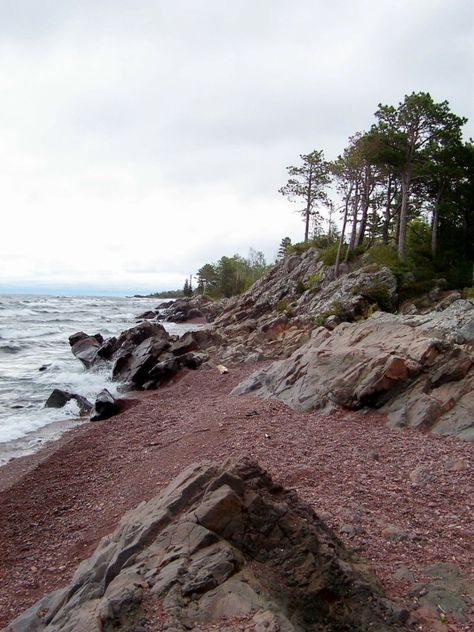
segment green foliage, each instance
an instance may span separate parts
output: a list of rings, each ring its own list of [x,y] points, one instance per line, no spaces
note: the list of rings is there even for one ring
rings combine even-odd
[[[463,296],[465,299],[474,300],[474,287],[470,287],[470,288],[467,287],[463,289]]]
[[[320,314],[315,320],[316,326],[323,326],[327,318],[331,316],[338,316],[342,320],[348,320],[349,314],[343,303],[339,300],[335,300],[329,307],[329,308]]]
[[[338,243],[338,238],[332,233],[327,234],[322,234],[315,236],[311,242],[313,246],[319,249],[323,249]]]
[[[279,313],[285,313],[288,317],[292,317],[294,313],[293,308],[293,304],[286,298],[282,299],[281,299],[275,307],[275,310]]]
[[[314,246],[313,242],[310,240],[311,241],[303,242],[298,242],[289,246],[287,252],[293,254],[301,254],[309,249]]]
[[[380,311],[380,308],[378,304],[376,303],[374,303],[370,305],[367,311],[367,318],[371,317],[375,312]]]
[[[319,284],[321,277],[321,276],[320,272],[315,272],[308,276],[307,283],[309,289],[311,289],[315,287]]]
[[[186,278],[183,289],[183,295],[186,297],[192,296],[193,292],[192,285],[191,281]]]
[[[284,298],[279,301],[275,308],[276,312],[282,313],[288,310],[290,306],[290,301],[286,298]]]
[[[366,253],[364,257],[364,261],[369,264],[377,264],[380,266],[385,266],[394,271],[398,269],[400,263],[396,249],[392,246],[381,243],[373,245]]]
[[[389,289],[387,285],[380,281],[374,279],[370,284],[366,284],[354,287],[351,292],[355,295],[361,295],[372,303],[376,303],[379,308],[386,311],[393,308]]]
[[[334,265],[336,261],[339,244],[337,242],[333,242],[332,244],[322,250],[319,255],[319,260],[321,260],[325,265],[330,266]],[[358,246],[350,251],[349,255],[348,260],[351,261],[355,259],[362,254],[365,250],[364,246]],[[347,254],[347,250],[348,248],[347,244],[344,244],[341,251],[341,260],[344,260]]]
[[[290,177],[285,186],[279,189],[279,193],[283,195],[293,202],[301,201],[302,207],[299,211],[303,218],[305,225],[305,235],[304,240],[306,243],[309,239],[310,220],[318,227],[320,220],[320,214],[317,207],[322,203],[328,203],[326,189],[330,182],[330,176],[328,164],[325,160],[323,152],[315,150],[306,155],[300,154],[301,164],[297,166],[288,166],[287,170]]]
[[[420,281],[414,280],[407,280],[402,283],[399,288],[398,294],[401,301],[416,298],[428,293],[433,289],[434,285],[434,280],[424,280]]]
[[[199,269],[197,273],[198,283],[197,292],[213,298],[229,297],[240,294],[246,290],[268,270],[263,253],[250,249],[248,258],[246,259],[236,253],[233,257],[224,256],[215,264],[207,263]]]
[[[295,291],[297,295],[301,295],[302,294],[308,289],[303,280],[299,279],[298,280],[296,284]]]
[[[322,250],[319,255],[319,259],[327,266],[331,266],[335,264],[337,255],[338,247],[338,243],[333,243],[327,247]],[[342,251],[341,257],[343,258],[347,251],[347,245],[344,245]]]
[[[277,257],[277,261],[283,259],[286,254],[290,251],[292,244],[291,239],[288,237],[284,237],[280,243],[278,252]]]

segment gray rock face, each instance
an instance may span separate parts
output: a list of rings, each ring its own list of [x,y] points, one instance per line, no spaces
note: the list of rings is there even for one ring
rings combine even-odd
[[[469,346],[462,347],[453,343],[450,329],[444,335],[437,319],[435,327],[430,320],[378,312],[367,320],[354,323],[342,323],[331,332],[321,327],[314,330],[310,340],[287,359],[274,363],[269,367],[252,375],[234,390],[235,395],[252,392],[264,397],[277,397],[298,410],[330,409],[339,406],[355,410],[365,406],[385,407],[391,426],[408,426],[444,434],[453,434],[464,439],[474,439],[474,356]],[[467,313],[474,317],[474,305],[470,304]],[[466,319],[466,310],[456,310]],[[447,313],[444,323],[450,321],[451,315]]]
[[[334,281],[332,268],[326,268],[323,263],[317,260],[318,251],[312,248],[301,254],[290,255],[272,269],[241,296],[231,300],[222,314],[215,320],[214,327],[223,340],[217,347],[218,361],[223,362],[241,362],[256,349],[265,358],[287,357],[308,340],[317,319],[332,328],[343,321],[350,321],[367,315],[369,309],[376,307],[391,311],[395,307],[397,282],[388,268],[371,266],[343,275]]]
[[[340,630],[385,632],[403,630],[408,613],[384,598],[374,578],[296,494],[279,488],[255,463],[245,460],[222,468],[210,463],[191,466],[176,478],[160,495],[125,515],[115,532],[102,540],[94,554],[80,565],[68,586],[45,597],[9,625],[6,632],[93,632],[116,630],[158,629],[156,616],[160,616],[158,628],[178,632],[217,629],[232,632],[239,630],[294,632]],[[235,617],[245,622],[245,626],[231,623]]]

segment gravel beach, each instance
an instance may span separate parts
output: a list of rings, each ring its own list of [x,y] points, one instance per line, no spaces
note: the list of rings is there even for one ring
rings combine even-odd
[[[190,371],[168,386],[155,391],[130,394],[129,408],[109,421],[79,425],[31,456],[15,459],[0,469],[0,627],[46,593],[66,583],[81,560],[91,555],[101,537],[112,531],[125,511],[155,495],[189,463],[205,460],[222,461],[230,457],[251,455],[279,482],[298,491],[336,532],[343,542],[371,562],[389,597],[413,606],[413,595],[409,595],[410,582],[425,580],[425,570],[434,564],[449,563],[461,571],[466,579],[473,580],[474,504],[472,444],[409,430],[389,430],[382,415],[347,413],[325,416],[317,412],[299,414],[278,401],[228,395],[231,389],[256,368],[240,364],[224,376],[213,370]],[[469,631],[474,623],[474,608],[462,623],[448,620],[442,629],[454,632]]]

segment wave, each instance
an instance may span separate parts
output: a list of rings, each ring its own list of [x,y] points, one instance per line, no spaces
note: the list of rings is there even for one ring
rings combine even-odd
[[[14,354],[18,353],[28,347],[30,345],[24,344],[16,344],[11,342],[9,343],[0,343],[0,352],[2,352],[8,354]]]

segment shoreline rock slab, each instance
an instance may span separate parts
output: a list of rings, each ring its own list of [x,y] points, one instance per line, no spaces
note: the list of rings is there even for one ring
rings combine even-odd
[[[369,319],[353,323],[341,323],[331,332],[322,327],[314,329],[309,341],[287,359],[279,361],[252,375],[234,389],[233,394],[254,393],[259,396],[279,398],[297,410],[321,409],[331,411],[338,407],[356,409],[367,407],[384,408],[392,427],[408,426],[444,434],[453,434],[463,439],[474,440],[474,355],[469,345],[458,345],[453,340],[452,329],[441,327],[440,322],[450,322],[457,332],[458,326],[468,324],[470,318],[474,319],[474,305],[468,301],[466,306],[456,307],[456,302],[443,313],[443,318],[432,318],[428,315],[420,318],[377,312]]]

